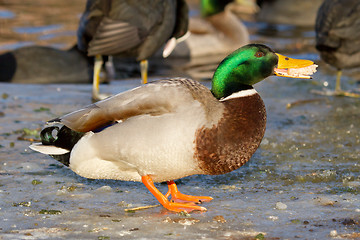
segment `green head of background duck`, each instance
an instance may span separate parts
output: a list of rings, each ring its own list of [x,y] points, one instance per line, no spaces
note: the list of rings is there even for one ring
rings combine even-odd
[[[201,0],[201,4],[200,6],[201,10],[201,14],[203,17],[207,17],[221,12],[225,10],[226,5],[232,2],[232,0]]]

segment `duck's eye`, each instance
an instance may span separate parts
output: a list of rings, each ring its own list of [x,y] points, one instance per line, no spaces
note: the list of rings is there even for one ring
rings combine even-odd
[[[256,52],[255,56],[259,58],[259,57],[263,57],[265,54],[263,52],[259,51],[257,52]]]

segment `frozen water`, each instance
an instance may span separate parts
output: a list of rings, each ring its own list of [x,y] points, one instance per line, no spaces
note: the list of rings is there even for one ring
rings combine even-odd
[[[91,85],[27,85],[1,84],[0,151],[0,239],[116,239],[122,237],[129,239],[251,239],[261,233],[267,238],[294,239],[325,239],[331,237],[355,237],[360,228],[359,172],[360,140],[360,101],[356,99],[336,97],[323,97],[311,94],[310,90],[317,87],[314,82],[325,78],[333,81],[334,77],[322,72],[320,67],[313,81],[273,77],[255,86],[263,98],[268,112],[267,130],[262,144],[249,163],[239,169],[228,174],[216,176],[192,176],[176,181],[182,192],[190,194],[207,195],[214,197],[212,202],[203,204],[209,211],[202,213],[192,213],[189,217],[167,211],[160,206],[136,212],[125,212],[127,208],[159,204],[141,183],[106,180],[91,180],[80,177],[50,157],[33,152],[28,147],[30,137],[22,133],[41,128],[44,121],[77,109],[90,103]],[[102,91],[116,93],[135,87],[139,80],[113,81],[109,86],[102,86]],[[164,192],[168,189],[166,184],[158,184],[159,189]],[[288,103],[297,103],[291,108],[286,107]],[[208,87],[210,82],[204,82]]]
[[[262,34],[256,22],[248,23],[252,41],[266,43],[281,53],[288,50],[298,53],[290,57],[314,60],[320,66],[312,81],[272,77],[255,86],[266,104],[268,115],[267,131],[261,145],[249,163],[239,169],[228,174],[217,176],[192,176],[176,181],[183,193],[213,196],[214,201],[202,204],[209,210],[203,213],[193,213],[189,216],[181,215],[156,207],[134,212],[125,212],[129,208],[159,204],[141,183],[106,180],[91,180],[80,177],[50,157],[33,152],[28,147],[35,129],[40,129],[45,121],[90,104],[91,85],[40,85],[0,84],[0,220],[0,239],[232,239],[253,239],[257,236],[269,239],[298,239],[360,238],[360,204],[359,200],[360,180],[360,99],[318,96],[310,93],[312,89],[334,88],[335,72],[321,62],[314,48],[314,32],[279,26],[279,31]],[[67,36],[76,31],[79,16],[86,1],[76,1],[69,4],[65,1],[51,1],[61,14],[48,14],[48,7],[39,8],[45,3],[37,1],[7,1],[12,2],[18,7],[12,11],[0,10],[0,18],[7,18],[2,29],[7,37],[1,40],[0,52],[35,43],[43,45],[46,40],[50,46],[62,46],[66,41],[69,48],[76,41],[74,36]],[[17,33],[10,30],[23,25],[22,21],[11,21],[12,13],[16,17],[35,20],[28,22],[32,26],[50,26],[51,31],[42,35]],[[101,88],[103,92],[117,93],[137,86],[141,80],[115,81]],[[342,79],[343,89],[353,89],[357,87],[353,72],[345,72]],[[158,184],[159,189],[164,192],[168,189],[166,184]],[[67,25],[58,30],[59,23]],[[284,206],[281,210],[276,205]]]

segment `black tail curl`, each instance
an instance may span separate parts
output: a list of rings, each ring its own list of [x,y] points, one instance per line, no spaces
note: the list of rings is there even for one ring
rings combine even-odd
[[[60,126],[53,125],[55,126],[49,126],[43,129],[40,134],[41,140],[43,145],[51,145],[69,150],[69,153],[68,153],[61,155],[49,155],[51,156],[55,159],[67,166],[69,166],[70,153],[75,144],[83,137],[85,133],[75,131],[65,126]]]

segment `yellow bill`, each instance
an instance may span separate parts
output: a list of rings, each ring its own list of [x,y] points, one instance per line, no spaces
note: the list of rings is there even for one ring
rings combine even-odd
[[[310,79],[312,74],[316,72],[317,65],[313,62],[309,60],[303,60],[290,58],[276,53],[278,57],[278,64],[276,68],[274,70],[275,75],[283,77],[297,78],[301,78]]]

